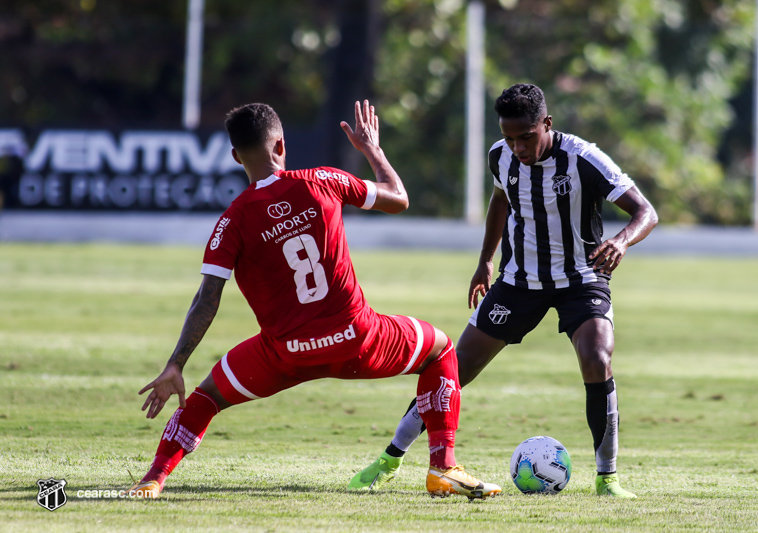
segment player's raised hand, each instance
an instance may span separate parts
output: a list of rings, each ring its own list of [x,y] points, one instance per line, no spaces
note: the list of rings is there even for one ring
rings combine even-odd
[[[355,102],[355,129],[353,130],[347,122],[341,121],[340,125],[353,146],[359,151],[364,152],[366,148],[371,148],[379,147],[379,121],[374,106],[370,105],[369,100],[364,100],[362,104],[358,101]]]
[[[142,411],[148,410],[146,418],[151,419],[156,417],[161,411],[170,397],[174,394],[179,395],[179,405],[182,409],[186,407],[185,396],[185,389],[183,377],[181,369],[175,364],[169,363],[160,375],[153,381],[144,387],[139,392],[139,396],[151,389],[153,389],[142,406]]]
[[[388,213],[398,213],[408,208],[409,203],[407,193],[399,176],[388,160],[379,144],[379,121],[374,108],[367,99],[362,102],[355,102],[355,131],[343,120],[340,125],[353,146],[365,156],[376,177],[376,197],[371,209],[379,210]]]
[[[479,263],[470,283],[468,298],[468,305],[469,309],[477,307],[479,300],[479,295],[483,298],[490,289],[491,281],[494,269],[493,264],[490,260],[490,262]]]

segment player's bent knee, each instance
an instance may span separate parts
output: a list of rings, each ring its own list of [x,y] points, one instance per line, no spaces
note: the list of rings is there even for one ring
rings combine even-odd
[[[599,382],[607,380],[612,376],[611,359],[611,354],[607,352],[597,351],[594,351],[580,355],[579,358],[582,376],[585,382]]]
[[[434,328],[435,336],[435,340],[433,345],[423,364],[417,369],[416,373],[419,374],[425,370],[427,366],[435,361],[444,351],[448,349],[448,346],[453,347],[453,341],[443,332],[436,327]]]
[[[446,348],[448,344],[452,344],[451,339],[442,331],[435,327],[434,329],[435,333],[435,341],[431,352],[436,352],[437,356]]]
[[[212,373],[210,373],[198,387],[212,397],[217,404],[220,410],[223,410],[233,405],[233,404],[226,400],[221,393],[213,380]]]

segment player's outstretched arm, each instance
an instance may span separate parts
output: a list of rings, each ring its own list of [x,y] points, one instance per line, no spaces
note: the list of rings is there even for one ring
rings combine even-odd
[[[151,390],[142,407],[143,412],[147,409],[146,418],[155,418],[160,412],[170,397],[174,394],[178,394],[180,407],[185,408],[185,391],[182,370],[188,359],[203,337],[213,320],[219,307],[222,293],[226,280],[212,275],[204,275],[203,280],[194,298],[187,315],[178,341],[175,349],[162,373],[154,380],[139,391],[139,395]]]
[[[345,132],[352,145],[366,157],[377,179],[377,197],[372,208],[389,213],[398,213],[408,208],[409,203],[407,194],[400,178],[387,159],[379,144],[379,121],[374,108],[367,99],[362,102],[355,102],[355,130],[352,129],[348,123],[343,121],[340,125]]]
[[[502,237],[503,229],[507,219],[508,199],[503,190],[495,186],[489,205],[485,221],[485,232],[479,262],[471,281],[468,296],[468,305],[470,309],[478,305],[479,296],[484,297],[489,290],[494,270],[493,259]]]
[[[643,240],[658,223],[658,217],[654,208],[635,185],[613,203],[632,216],[625,227],[615,236],[605,241],[592,252],[589,257],[593,261],[594,269],[602,273],[611,273],[619,264],[629,247]]]

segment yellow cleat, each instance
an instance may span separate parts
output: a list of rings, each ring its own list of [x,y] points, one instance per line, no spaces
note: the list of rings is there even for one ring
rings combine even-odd
[[[633,499],[637,497],[635,494],[625,490],[620,486],[618,474],[614,473],[613,474],[597,475],[595,485],[597,494],[603,496],[608,496],[626,499]]]
[[[348,486],[347,490],[352,491],[374,491],[381,488],[392,480],[403,461],[403,457],[392,457],[385,452],[380,455],[380,457],[365,469],[354,476]]]
[[[128,495],[133,498],[152,499],[158,499],[163,487],[156,481],[139,482],[131,487],[128,492]]]
[[[466,496],[471,500],[476,499],[485,499],[498,494],[502,491],[501,487],[495,484],[483,482],[465,472],[462,466],[458,465],[446,470],[442,470],[435,467],[430,467],[427,477],[426,484],[427,490],[432,497],[446,497],[452,494],[456,494]]]

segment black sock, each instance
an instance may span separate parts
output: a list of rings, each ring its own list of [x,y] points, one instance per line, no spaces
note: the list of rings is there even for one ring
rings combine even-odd
[[[599,383],[585,383],[586,395],[586,418],[593,437],[593,444],[596,453],[601,444],[606,431],[607,421],[607,396],[615,389],[614,380],[611,378],[606,381]]]

